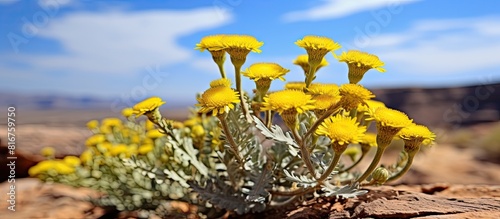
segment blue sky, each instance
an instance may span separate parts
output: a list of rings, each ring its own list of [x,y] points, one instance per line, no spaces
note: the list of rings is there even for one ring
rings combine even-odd
[[[362,50],[379,56],[386,64],[387,73],[380,73],[374,70],[369,71],[361,83],[370,88],[395,87],[428,87],[451,86],[498,82],[500,78],[500,1],[464,1],[442,0],[437,1],[411,0],[322,0],[304,1],[226,0],[193,1],[173,0],[127,1],[70,0],[0,0],[0,90],[28,94],[44,94],[85,95],[119,98],[123,103],[134,103],[152,95],[157,95],[169,101],[180,101],[194,103],[194,95],[207,89],[209,81],[219,77],[219,73],[208,52],[194,50],[195,45],[203,36],[222,33],[249,34],[264,42],[260,54],[250,53],[244,68],[255,62],[275,62],[291,70],[285,77],[289,81],[300,81],[304,79],[301,68],[292,64],[293,58],[306,52],[293,43],[308,34],[330,37],[344,46],[335,53],[352,49]],[[347,65],[336,61],[329,53],[326,57],[331,64],[318,72],[316,82],[347,83]],[[243,85],[248,92],[254,87],[253,82],[245,78]],[[281,89],[285,82],[275,81],[272,86],[273,90]],[[226,71],[232,76],[232,66],[227,62]]]

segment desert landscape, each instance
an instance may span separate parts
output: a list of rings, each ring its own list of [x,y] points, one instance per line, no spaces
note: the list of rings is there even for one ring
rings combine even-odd
[[[238,218],[277,217],[300,218],[348,218],[352,217],[391,218],[500,218],[500,84],[486,84],[473,86],[432,89],[409,88],[391,89],[373,89],[378,99],[383,101],[390,107],[403,110],[417,122],[430,126],[437,133],[437,144],[425,150],[417,156],[415,162],[410,171],[401,179],[389,185],[378,187],[365,187],[369,192],[365,195],[351,199],[328,198],[305,200],[285,209],[274,210],[258,215],[228,216]],[[97,192],[87,189],[75,189],[64,185],[43,183],[37,179],[29,178],[27,172],[30,167],[44,159],[39,153],[43,147],[50,146],[56,148],[56,157],[63,157],[67,155],[79,155],[85,148],[85,141],[92,133],[84,126],[89,120],[110,117],[120,117],[119,113],[106,109],[106,100],[85,100],[86,105],[74,104],[78,100],[60,98],[56,100],[36,102],[28,98],[16,98],[16,105],[18,113],[16,128],[17,143],[16,154],[18,158],[16,164],[16,201],[17,209],[15,213],[9,211],[5,202],[1,204],[1,215],[6,215],[10,218],[131,218],[139,217],[132,212],[118,212],[93,206],[84,198],[99,196]],[[5,109],[12,100],[6,95],[2,95],[0,101],[2,107],[0,129],[2,149],[1,178],[3,182],[0,186],[2,200],[7,199],[6,192],[9,184],[5,181],[8,177],[7,161]],[[188,108],[163,108],[164,113],[171,119],[182,121],[187,118]],[[194,210],[186,205],[179,205],[179,211],[183,211],[187,217],[195,218]],[[397,158],[397,148],[393,148],[381,163],[389,163]],[[47,107],[47,102],[54,103]]]

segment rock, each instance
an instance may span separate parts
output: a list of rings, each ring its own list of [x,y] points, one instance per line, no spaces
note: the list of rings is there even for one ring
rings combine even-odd
[[[92,190],[83,188],[74,188],[69,186],[58,184],[52,184],[42,183],[39,179],[26,178],[22,179],[17,179],[14,184],[4,183],[0,184],[0,200],[8,200],[7,193],[9,186],[14,185],[16,186],[15,212],[8,209],[9,203],[5,201],[0,202],[0,214],[2,218],[17,219],[40,218],[52,218],[56,219],[63,218],[72,218],[76,219],[91,218],[97,218],[104,214],[104,210],[100,208],[96,208],[90,203],[86,199],[90,197],[97,197],[98,193]]]

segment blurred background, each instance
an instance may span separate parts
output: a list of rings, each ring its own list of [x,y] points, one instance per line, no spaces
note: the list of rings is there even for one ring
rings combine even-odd
[[[249,54],[244,68],[255,62],[275,62],[291,70],[286,76],[287,81],[300,81],[304,79],[301,68],[292,64],[296,56],[306,52],[293,43],[308,34],[330,37],[343,46],[336,54],[352,49],[356,49],[378,55],[385,63],[386,73],[368,71],[361,83],[375,93],[387,106],[405,111],[418,123],[429,125],[438,137],[438,144],[420,154],[414,167],[400,183],[430,183],[437,182],[491,184],[500,184],[500,58],[500,1],[483,1],[479,4],[471,1],[367,0],[350,1],[342,0],[289,1],[237,0],[182,1],[176,0],[127,1],[68,0],[0,0],[0,138],[5,145],[7,106],[15,106],[17,110],[17,152],[24,155],[31,165],[39,159],[39,150],[45,146],[55,147],[59,156],[80,153],[85,147],[83,141],[92,134],[85,127],[86,121],[108,117],[120,117],[119,111],[153,95],[161,97],[168,102],[162,109],[167,117],[182,120],[188,115],[188,108],[195,103],[195,95],[209,87],[208,82],[219,77],[218,70],[209,53],[193,50],[203,36],[214,34],[249,34],[264,42],[261,54]],[[347,82],[347,66],[329,54],[325,57],[331,64],[318,72],[316,82],[343,84]],[[244,78],[243,85],[249,93],[254,86],[252,81]],[[281,89],[285,82],[274,81],[271,90]],[[232,72],[231,64],[226,62],[226,72]]]

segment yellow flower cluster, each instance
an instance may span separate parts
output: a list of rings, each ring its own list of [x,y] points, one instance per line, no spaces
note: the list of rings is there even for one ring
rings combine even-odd
[[[28,172],[30,176],[37,176],[41,174],[56,174],[65,175],[74,173],[76,170],[81,164],[80,158],[73,156],[67,156],[62,159],[46,160],[40,162],[36,165],[30,168]]]

